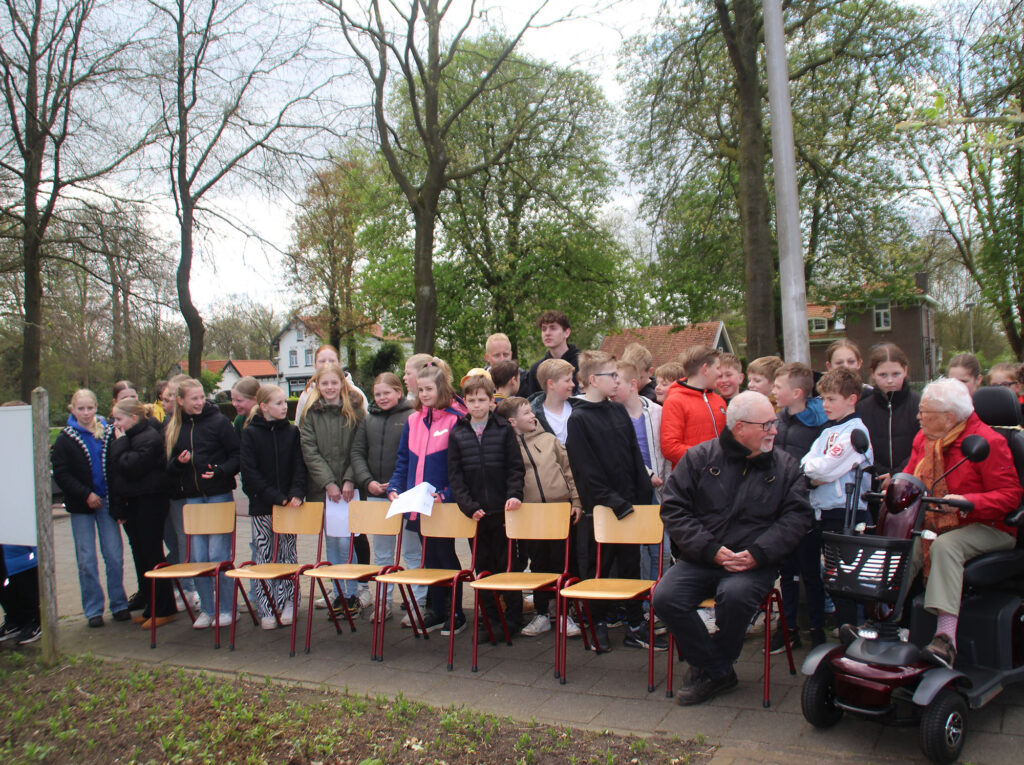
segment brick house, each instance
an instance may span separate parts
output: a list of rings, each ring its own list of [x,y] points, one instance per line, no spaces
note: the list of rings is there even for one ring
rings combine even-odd
[[[936,342],[934,314],[938,304],[928,293],[928,275],[920,272],[915,278],[916,287],[914,296],[899,302],[882,297],[868,301],[848,301],[842,304],[807,304],[807,315],[812,367],[817,370],[825,370],[825,350],[837,338],[846,338],[856,343],[864,357],[863,375],[866,381],[870,373],[867,367],[867,359],[873,347],[881,343],[890,342],[899,346],[906,354],[910,364],[909,377],[912,382],[925,382],[939,376],[941,365],[941,351]]]
[[[599,349],[619,358],[628,344],[638,343],[647,348],[652,354],[652,363],[655,368],[665,363],[677,360],[680,353],[690,347],[700,344],[708,345],[728,353],[735,352],[723,321],[708,321],[684,327],[665,325],[625,329],[617,333],[606,335]]]

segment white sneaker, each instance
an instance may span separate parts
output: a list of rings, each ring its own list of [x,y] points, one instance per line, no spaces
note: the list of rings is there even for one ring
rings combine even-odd
[[[281,623],[286,626],[291,625],[294,621],[294,611],[293,604],[290,603],[282,609],[280,619],[281,617]]]
[[[412,628],[412,620],[411,613],[407,612],[401,621],[399,625],[403,628]]]
[[[358,600],[363,610],[369,609],[373,604],[373,597],[370,592],[369,589],[364,587],[358,590]]]
[[[386,621],[391,619],[393,615],[392,610],[392,603],[387,603],[384,608],[384,620]],[[372,613],[371,616],[372,619]]]
[[[715,634],[718,630],[713,609],[709,608],[698,609],[698,613],[709,634]]]
[[[198,593],[194,591],[186,591],[186,596],[190,604],[194,610],[199,610],[201,602]]]
[[[522,635],[530,637],[538,636],[551,630],[551,625],[550,618],[545,614],[536,614],[533,618],[521,631]]]
[[[314,604],[314,608],[317,609],[326,610],[328,606],[327,601],[322,597],[320,597],[315,600]]]
[[[211,627],[213,623],[213,617],[205,612],[201,612],[192,625],[194,629],[205,629]]]
[[[260,618],[260,627],[265,630],[273,630],[277,628],[277,621],[273,615],[269,615]]]
[[[566,624],[566,637],[579,637],[581,634],[581,629],[572,616],[568,616]]]
[[[175,603],[176,605],[176,609],[179,613],[185,611],[185,604],[181,596],[178,592],[174,592]]]
[[[217,618],[218,626],[222,627],[226,627],[231,625],[235,618],[235,615],[230,612],[221,612]],[[211,618],[211,624],[212,622],[212,616]]]

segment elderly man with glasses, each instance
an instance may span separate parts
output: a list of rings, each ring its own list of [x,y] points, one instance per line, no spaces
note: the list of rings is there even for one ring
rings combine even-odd
[[[719,436],[687,450],[666,484],[661,513],[667,531],[679,549],[682,557],[667,571],[655,589],[654,610],[673,633],[683,657],[692,667],[688,681],[676,698],[681,705],[698,704],[735,687],[738,681],[733,666],[740,653],[746,629],[777,576],[779,562],[796,547],[812,525],[813,515],[808,498],[808,485],[795,458],[773,447],[779,424],[771,401],[760,393],[747,391],[730,400],[726,415],[726,427]],[[699,604],[708,597],[715,597],[718,632],[710,636],[698,614]]]
[[[962,590],[964,564],[968,560],[984,553],[1014,548],[1017,531],[1005,523],[1006,515],[1017,507],[1022,495],[1022,487],[1006,440],[979,419],[966,386],[958,380],[944,378],[928,385],[924,390],[918,413],[921,429],[915,438],[906,471],[922,479],[932,495],[973,502],[974,508],[970,513],[928,511],[924,527],[939,534],[932,543],[920,542],[915,546],[912,575],[923,568],[926,578],[925,609],[937,616],[936,635],[923,652],[936,663],[952,668],[956,655],[956,633]],[[965,462],[943,478],[943,473],[961,461],[961,443],[971,433],[985,438],[990,448],[989,456],[980,463]]]

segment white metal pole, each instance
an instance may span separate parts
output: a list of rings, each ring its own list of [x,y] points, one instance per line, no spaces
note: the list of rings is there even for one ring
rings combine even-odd
[[[810,358],[799,202],[797,187],[788,66],[781,6],[779,0],[763,0],[763,7],[773,160],[776,197],[776,211],[780,268],[781,309],[783,324],[784,355],[785,361],[810,363]]]

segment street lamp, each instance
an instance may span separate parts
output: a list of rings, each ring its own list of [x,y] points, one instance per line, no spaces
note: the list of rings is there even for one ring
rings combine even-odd
[[[970,349],[971,354],[973,355],[975,351],[974,344],[973,321],[973,311],[977,303],[969,300],[966,304],[969,316]]]

